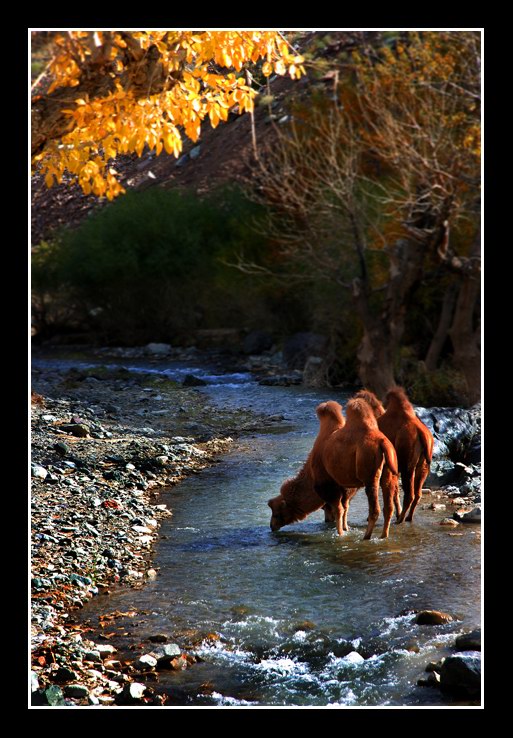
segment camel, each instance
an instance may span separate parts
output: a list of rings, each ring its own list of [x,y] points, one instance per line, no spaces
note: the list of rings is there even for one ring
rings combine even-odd
[[[381,478],[381,486],[389,488],[388,494],[390,494],[390,489],[392,489],[393,495],[394,505],[396,513],[396,522],[398,522],[402,511],[399,491],[398,476],[393,474],[385,464]],[[385,412],[385,408],[374,393],[366,389],[361,389],[353,397],[363,399],[369,404],[372,409],[381,431],[384,432],[380,426],[379,419]]]
[[[422,495],[422,487],[429,472],[433,452],[434,440],[432,434],[416,415],[404,389],[400,387],[393,387],[388,391],[384,402],[385,412],[380,415],[377,422],[380,429],[393,444],[397,454],[399,472],[401,476],[403,491],[403,508],[397,522],[401,523],[405,519],[411,523],[416,506]]]
[[[363,398],[352,398],[346,406],[346,423],[340,427],[342,407],[334,401],[322,403],[317,407],[320,429],[308,460],[314,483],[314,490],[333,509],[338,534],[343,536],[349,501],[359,487],[365,486],[369,504],[369,513],[364,540],[370,538],[380,512],[378,490],[384,466],[395,476],[398,472],[396,451],[389,440],[379,429],[373,410]],[[395,485],[385,484],[381,487],[383,491],[384,521],[382,539],[388,536],[395,492]]]
[[[282,527],[304,519],[311,513],[323,507],[325,514],[325,522],[335,522],[335,515],[330,504],[321,499],[314,490],[313,481],[310,466],[310,460],[313,448],[305,463],[296,476],[285,481],[281,486],[279,495],[271,499],[267,503],[272,511],[270,526],[272,531],[277,531]],[[330,420],[331,432],[344,426],[345,420],[338,403],[333,403],[333,413]],[[347,531],[347,515],[344,521],[345,528]],[[347,497],[351,493],[347,492]]]

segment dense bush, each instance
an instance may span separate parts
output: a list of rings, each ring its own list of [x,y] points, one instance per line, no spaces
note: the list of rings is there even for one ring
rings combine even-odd
[[[194,194],[154,188],[143,192],[132,192],[100,210],[74,230],[64,230],[52,244],[40,244],[33,256],[33,288],[37,305],[45,305],[46,322],[57,321],[57,328],[62,329],[61,313],[63,305],[71,306],[74,317],[105,340],[136,344],[151,340],[187,342],[196,328],[234,327],[246,329],[261,328],[284,333],[308,327],[308,299],[288,288],[240,273],[226,264],[241,247],[248,256],[265,253],[267,245],[251,226],[259,214],[258,207],[247,202],[237,189],[223,190],[203,199]]]

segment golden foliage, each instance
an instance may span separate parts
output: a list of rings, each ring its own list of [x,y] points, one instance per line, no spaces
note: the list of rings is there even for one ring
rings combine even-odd
[[[273,73],[299,78],[304,73],[303,58],[290,48],[280,33],[265,31],[174,31],[108,32],[73,31],[55,35],[56,53],[50,65],[52,81],[47,91],[48,97],[64,88],[70,92],[59,112],[69,120],[65,134],[54,138],[49,134],[42,150],[34,158],[34,163],[40,164],[47,186],[61,181],[67,171],[77,180],[84,192],[112,199],[123,191],[111,162],[120,154],[136,153],[140,157],[146,146],[158,155],[164,150],[178,158],[182,149],[182,132],[195,143],[199,139],[202,123],[207,117],[214,128],[232,112],[252,111],[256,92],[241,72],[263,59],[262,73],[267,76]],[[104,79],[102,94],[88,93],[88,80],[100,71]]]

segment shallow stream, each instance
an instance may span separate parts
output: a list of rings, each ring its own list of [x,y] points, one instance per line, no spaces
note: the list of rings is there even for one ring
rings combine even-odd
[[[297,473],[311,447],[317,430],[315,407],[321,401],[333,398],[343,403],[347,397],[339,393],[294,387],[260,386],[247,374],[218,375],[205,368],[164,365],[150,369],[175,379],[190,371],[209,380],[209,386],[202,388],[210,403],[286,417],[272,432],[243,437],[223,460],[161,495],[157,503],[167,503],[174,515],[162,524],[154,562],[159,576],[140,589],[115,590],[110,597],[96,597],[84,607],[81,617],[93,619],[104,612],[137,610],[138,616],[116,620],[117,627],[131,632],[141,646],[135,654],[152,651],[147,637],[164,632],[181,645],[193,646],[201,661],[183,671],[162,671],[153,687],[168,694],[170,705],[344,706],[453,705],[437,689],[415,686],[427,663],[448,654],[457,634],[480,626],[480,529],[462,525],[456,530],[438,525],[447,512],[426,509],[424,496],[411,524],[392,525],[389,539],[380,540],[381,518],[370,541],[363,541],[368,502],[362,489],[352,501],[349,516],[350,530],[341,539],[318,511],[304,521],[271,533],[268,499],[278,493],[282,480]],[[454,622],[438,626],[417,626],[409,609],[437,609],[453,614]],[[136,361],[123,363],[129,368],[138,365]]]

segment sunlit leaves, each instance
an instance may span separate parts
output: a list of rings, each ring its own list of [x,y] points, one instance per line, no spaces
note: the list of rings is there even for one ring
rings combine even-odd
[[[182,132],[195,143],[200,138],[202,122],[207,118],[214,128],[232,112],[252,112],[255,93],[241,72],[262,59],[262,72],[266,77],[273,73],[298,78],[304,73],[303,61],[278,32],[260,31],[212,31],[206,32],[176,31],[104,32],[72,31],[56,34],[56,54],[50,65],[52,80],[48,94],[60,87],[70,88],[70,95],[60,112],[69,120],[68,132],[58,141],[51,140],[34,162],[40,163],[48,187],[62,178],[65,171],[75,177],[85,193],[112,198],[124,190],[110,170],[110,162],[120,154],[136,153],[140,157],[147,146],[158,155],[163,151],[178,157],[182,150]],[[101,94],[87,94],[91,71],[97,72],[100,68],[106,83]],[[74,96],[73,87],[79,87]]]

